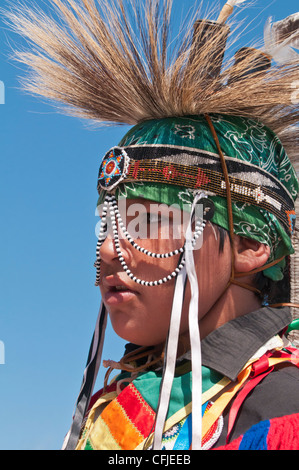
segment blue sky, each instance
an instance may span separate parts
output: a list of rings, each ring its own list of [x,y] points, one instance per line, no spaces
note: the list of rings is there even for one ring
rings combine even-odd
[[[20,39],[8,31],[0,17],[0,81],[5,85],[5,104],[0,104],[0,202],[1,206],[0,333],[0,351],[5,350],[5,363],[0,365],[0,449],[14,450],[21,449],[59,449],[69,427],[100,303],[99,289],[94,287],[95,271],[93,267],[96,246],[95,227],[98,220],[95,216],[97,196],[96,188],[98,169],[102,157],[109,148],[116,144],[129,127],[116,127],[92,130],[84,122],[56,113],[54,109],[35,97],[28,96],[19,89],[18,77],[23,73],[22,67],[11,60],[11,45],[15,42],[20,43]],[[253,34],[261,34],[266,19],[271,16],[279,20],[297,11],[298,3],[294,0],[255,1],[254,7],[242,11],[240,18],[248,17],[252,22],[242,46],[251,41]],[[108,326],[103,357],[118,360],[122,354],[124,342],[118,338]],[[182,7],[186,9],[195,4],[193,0],[173,0],[179,18]],[[97,383],[100,387],[103,377],[102,370]],[[1,0],[1,7],[9,3],[5,0]]]

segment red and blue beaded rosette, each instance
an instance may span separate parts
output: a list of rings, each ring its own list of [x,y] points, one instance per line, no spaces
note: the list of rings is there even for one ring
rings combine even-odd
[[[102,162],[99,170],[98,185],[98,190],[103,190],[110,191],[115,188],[118,184],[126,178],[128,168],[130,159],[124,149],[120,147],[114,147],[106,153]]]

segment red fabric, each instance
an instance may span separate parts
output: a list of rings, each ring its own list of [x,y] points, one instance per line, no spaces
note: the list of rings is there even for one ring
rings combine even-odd
[[[258,375],[250,380],[244,387],[234,401],[231,407],[230,414],[229,413],[228,432],[226,442],[228,443],[230,436],[240,408],[242,404],[247,396],[259,382],[269,374],[273,370],[273,366],[272,368],[262,374]]]
[[[149,405],[145,401],[142,396],[132,383],[126,387],[121,394],[119,394],[117,398],[117,402],[122,406],[123,411],[127,417],[144,437],[147,437],[151,431],[155,420],[155,413]]]
[[[243,436],[240,436],[240,437],[236,439],[232,442],[231,443],[224,446],[218,447],[212,450],[238,450],[239,448],[239,446],[242,440]]]
[[[271,425],[268,433],[267,442],[268,450],[299,450],[299,414],[296,414],[288,416],[271,420]]]
[[[297,414],[289,415],[284,417],[276,418],[270,420],[270,426],[267,435],[267,450],[299,450],[299,413]],[[246,432],[245,435],[240,436],[231,443],[227,445],[221,446],[214,449],[215,450],[239,450],[242,441],[244,436],[246,436]],[[253,446],[250,450],[255,450]],[[252,428],[248,431],[249,433]]]
[[[228,430],[226,441],[227,445],[228,444],[230,436],[240,408],[242,404],[247,396],[258,384],[265,377],[273,370],[273,367],[269,368],[269,354],[265,354],[257,361],[251,366],[252,368],[249,381],[243,387],[232,404],[229,415]]]
[[[226,440],[226,444],[228,444],[230,436],[236,420],[240,408],[249,393],[264,379],[268,374],[274,370],[274,366],[269,369],[269,357],[283,358],[290,359],[290,362],[299,367],[298,362],[299,355],[297,349],[293,348],[288,348],[288,350],[282,351],[284,350],[274,352],[270,351],[264,355],[257,361],[252,364],[252,371],[248,382],[244,386],[232,404],[230,411],[229,417],[227,437]]]

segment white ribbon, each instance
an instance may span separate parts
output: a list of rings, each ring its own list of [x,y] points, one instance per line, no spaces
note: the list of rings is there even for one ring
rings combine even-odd
[[[192,376],[192,450],[201,450],[202,430],[202,368],[201,351],[200,336],[198,316],[199,292],[198,287],[198,282],[196,268],[194,260],[194,252],[192,248],[192,234],[191,225],[188,226],[186,237],[186,249],[185,254],[187,275],[190,283],[191,293],[191,298],[189,308],[189,329],[191,352]],[[205,195],[202,192],[195,197],[192,208],[192,213],[194,213],[197,204]]]
[[[185,280],[186,278],[186,270],[184,266],[177,278],[175,291],[173,301],[167,345],[166,359],[165,364],[165,371],[162,380],[159,403],[157,412],[153,445],[153,450],[161,450],[162,446],[162,438],[164,429],[164,425],[166,420],[173,380],[175,371],[177,352],[181,316],[183,301]]]
[[[192,241],[193,236],[192,231],[192,221],[196,206],[201,198],[206,197],[204,193],[200,193],[195,196],[192,207],[190,221],[187,229],[186,238],[186,250],[185,252],[186,264],[178,276],[173,301],[166,355],[165,371],[163,376],[156,420],[153,446],[153,450],[161,450],[163,433],[168,410],[176,363],[178,342],[184,294],[185,280],[187,275],[190,282],[191,290],[191,298],[189,308],[189,325],[191,350],[192,372],[192,449],[196,450],[201,449],[202,421],[202,406],[201,402],[202,388],[201,354],[200,337],[198,321],[198,301],[199,301],[197,276],[194,261]]]

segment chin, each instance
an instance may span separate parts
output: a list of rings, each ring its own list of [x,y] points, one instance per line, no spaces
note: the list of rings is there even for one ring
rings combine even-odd
[[[163,343],[166,339],[166,335],[164,339],[160,337],[154,337],[151,335],[146,334],[146,327],[141,329],[121,326],[117,323],[111,322],[113,329],[118,336],[124,340],[130,343],[140,346],[148,347],[157,345]]]

